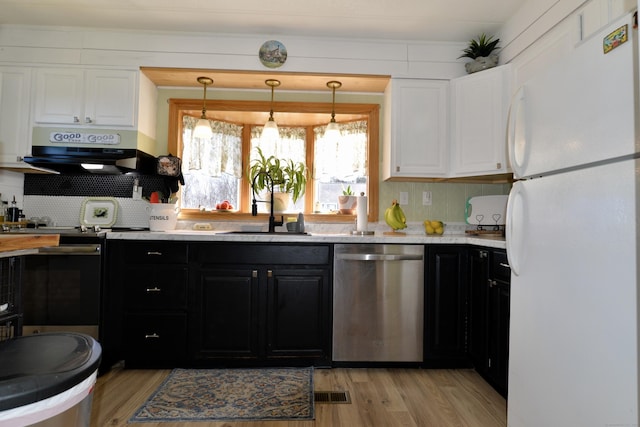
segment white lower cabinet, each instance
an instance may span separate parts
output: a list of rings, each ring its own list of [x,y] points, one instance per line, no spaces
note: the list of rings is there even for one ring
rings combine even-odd
[[[20,161],[22,157],[30,154],[31,150],[30,106],[32,69],[25,67],[0,67],[0,164],[11,164]]]

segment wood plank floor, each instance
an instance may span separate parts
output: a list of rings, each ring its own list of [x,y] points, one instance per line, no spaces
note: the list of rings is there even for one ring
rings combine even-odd
[[[377,426],[386,427],[493,427],[506,426],[506,401],[472,370],[368,369],[337,369],[316,369],[314,373],[314,391],[349,391],[352,403],[348,404],[315,403],[315,421],[263,422],[232,422],[136,423],[131,426],[150,427],[367,427]],[[99,378],[94,393],[91,422],[91,427],[126,426],[128,420],[169,374],[170,370],[135,370],[116,368]]]

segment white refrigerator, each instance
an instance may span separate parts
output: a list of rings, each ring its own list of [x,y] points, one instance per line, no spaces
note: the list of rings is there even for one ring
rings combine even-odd
[[[508,405],[507,423],[511,427],[629,427],[638,425],[638,218],[639,190],[638,129],[639,124],[637,64],[638,48],[633,16],[625,16],[579,44],[566,56],[523,84],[515,93],[510,112],[508,134],[511,163],[516,179],[508,200],[506,233],[508,258],[512,270]]]

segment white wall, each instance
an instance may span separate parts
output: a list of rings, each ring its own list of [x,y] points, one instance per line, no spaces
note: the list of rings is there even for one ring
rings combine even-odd
[[[0,63],[78,65],[137,69],[141,66],[265,71],[265,67],[259,62],[258,51],[263,42],[274,36],[236,36],[221,34],[166,33],[143,31],[125,31],[52,27],[32,27],[5,25],[0,27]],[[379,40],[365,40],[293,37],[282,35],[277,38],[287,47],[288,54],[287,61],[278,71],[342,74],[375,74],[417,78],[450,79],[464,74],[464,61],[457,58],[466,44],[441,42],[406,42]]]
[[[22,208],[23,204],[24,182],[24,176],[22,173],[9,171],[0,169],[0,198],[5,201],[11,202],[14,195],[15,197],[19,208]]]

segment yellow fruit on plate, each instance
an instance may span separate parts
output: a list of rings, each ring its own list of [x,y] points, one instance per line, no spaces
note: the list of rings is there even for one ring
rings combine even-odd
[[[425,230],[427,234],[433,234],[435,231],[435,229],[429,225],[425,225]]]

